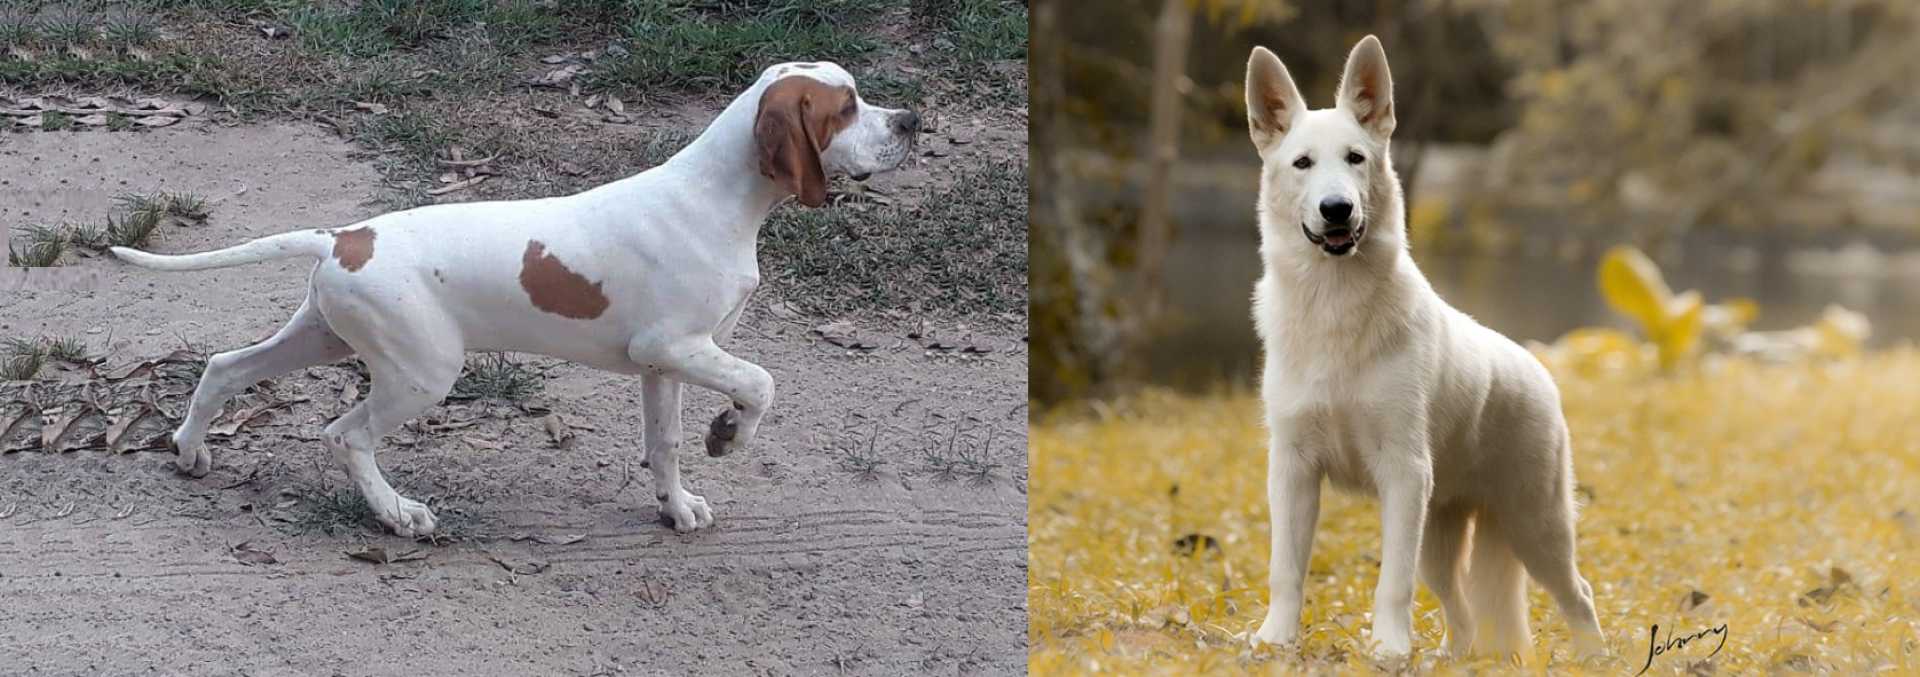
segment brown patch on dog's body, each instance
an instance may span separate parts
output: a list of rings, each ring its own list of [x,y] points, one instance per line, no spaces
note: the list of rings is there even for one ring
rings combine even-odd
[[[523,256],[523,268],[519,277],[522,286],[527,292],[533,305],[543,311],[575,319],[593,319],[602,315],[611,304],[602,289],[603,282],[590,282],[583,276],[570,270],[556,257],[546,253],[545,244],[531,239]]]
[[[335,240],[332,255],[342,268],[349,272],[356,272],[362,269],[373,256],[376,234],[371,227],[352,230],[329,232]]]

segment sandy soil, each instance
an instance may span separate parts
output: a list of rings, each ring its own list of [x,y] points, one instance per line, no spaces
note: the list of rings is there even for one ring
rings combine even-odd
[[[863,327],[882,347],[857,354],[825,344],[808,330],[824,320],[771,313],[778,289],[758,298],[731,349],[773,371],[781,390],[755,450],[716,460],[699,453],[699,435],[722,399],[690,388],[682,466],[690,488],[715,504],[716,526],[684,537],[660,523],[640,456],[638,382],[557,361],[526,359],[546,372],[545,392],[529,404],[559,412],[579,437],[569,449],[556,449],[537,417],[503,405],[449,403],[429,415],[443,423],[478,422],[447,432],[404,430],[387,438],[380,460],[396,488],[434,503],[449,532],[435,543],[412,543],[364,523],[308,530],[316,502],[347,485],[317,440],[320,427],[347,408],[340,389],[358,378],[346,367],[315,368],[276,381],[270,396],[310,398],[266,423],[213,442],[215,470],[199,481],[174,474],[169,453],[18,452],[0,456],[0,670],[13,674],[861,674],[1023,672],[1026,652],[1026,353],[1019,329],[972,329],[971,342],[996,346],[989,355],[964,357],[924,351],[899,328]],[[343,225],[378,213],[379,175],[332,135],[304,125],[263,124],[236,128],[190,125],[142,133],[34,133],[0,137],[0,224],[103,218],[122,191],[191,190],[218,201],[207,225],[158,232],[154,250],[201,250],[292,228]],[[246,345],[276,329],[303,297],[306,266],[291,262],[200,273],[155,274],[96,257],[71,264],[104,272],[96,291],[0,291],[0,336],[79,335],[99,351],[110,339],[114,363],[157,357],[188,343],[218,352]],[[944,443],[957,424],[974,441],[992,432],[991,454],[1000,467],[981,481],[943,477],[929,470],[921,451]],[[885,423],[877,474],[851,473],[830,448],[870,434],[875,420]],[[376,565],[343,554],[366,545],[423,552],[425,559]],[[242,543],[271,553],[277,564],[245,564],[229,548]],[[967,329],[936,322],[934,330],[957,338]]]

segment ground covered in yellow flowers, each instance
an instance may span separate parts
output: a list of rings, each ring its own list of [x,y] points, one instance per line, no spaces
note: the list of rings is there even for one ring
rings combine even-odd
[[[1744,360],[1706,360],[1671,376],[1549,361],[1561,388],[1576,447],[1581,568],[1593,586],[1612,657],[1575,663],[1565,623],[1538,586],[1531,586],[1536,669],[1633,675],[1647,663],[1651,625],[1683,635],[1727,625],[1726,646],[1711,658],[1717,636],[1655,657],[1648,673],[1920,670],[1920,422],[1920,352],[1908,347],[1831,362],[1767,365]],[[1437,602],[1423,589],[1417,597],[1415,655],[1407,665],[1377,666],[1365,657],[1377,566],[1379,521],[1373,500],[1326,491],[1311,563],[1301,647],[1296,651],[1248,650],[1243,638],[1256,628],[1265,611],[1268,525],[1264,495],[1265,453],[1257,395],[1244,392],[1201,397],[1148,392],[1117,401],[1039,415],[1031,432],[1030,561],[1030,668],[1035,675],[1108,670],[1133,673],[1345,671],[1378,667],[1477,671],[1504,666],[1491,660],[1453,661],[1439,655],[1443,630]]]

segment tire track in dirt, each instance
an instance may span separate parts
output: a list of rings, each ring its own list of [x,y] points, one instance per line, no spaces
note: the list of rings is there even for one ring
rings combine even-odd
[[[457,567],[500,568],[487,554],[494,551],[525,552],[552,564],[666,560],[685,562],[720,560],[746,561],[795,555],[844,554],[899,548],[928,552],[1024,552],[1025,525],[991,513],[964,514],[975,521],[934,517],[906,518],[881,510],[851,510],[778,515],[734,515],[732,521],[769,522],[763,526],[732,527],[729,522],[697,536],[683,538],[661,528],[578,532],[562,524],[515,524],[507,530],[586,533],[585,542],[559,546],[531,545],[500,539],[437,548],[421,545],[431,558],[406,570],[439,570]],[[126,528],[48,525],[37,529],[0,529],[0,561],[33,562],[39,569],[60,572],[59,578],[168,578],[189,575],[267,577],[309,575],[336,575],[366,566],[340,559],[291,559],[277,565],[207,568],[231,558],[207,546],[198,551],[205,556],[181,561],[155,561],[158,554],[129,539]],[[169,526],[149,525],[138,531],[182,531],[181,538],[159,540],[227,544],[273,537],[271,532],[208,539],[206,524],[178,523]],[[125,564],[136,565],[137,571],[119,568]]]

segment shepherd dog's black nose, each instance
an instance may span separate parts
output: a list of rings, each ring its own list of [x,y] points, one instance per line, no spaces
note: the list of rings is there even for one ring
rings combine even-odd
[[[1351,215],[1353,206],[1347,199],[1339,197],[1330,197],[1323,200],[1319,206],[1320,213],[1327,224],[1341,226],[1347,225]]]

